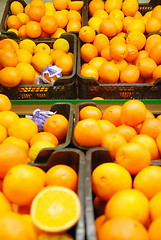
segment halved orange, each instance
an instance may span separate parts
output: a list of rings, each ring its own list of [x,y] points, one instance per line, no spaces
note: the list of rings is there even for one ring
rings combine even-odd
[[[69,229],[75,225],[78,221],[80,217],[81,211],[81,206],[80,201],[78,196],[74,191],[69,189],[65,187],[55,186],[49,186],[40,191],[34,199],[31,205],[31,217],[35,225],[42,230],[46,231],[47,232],[60,232],[65,231]]]

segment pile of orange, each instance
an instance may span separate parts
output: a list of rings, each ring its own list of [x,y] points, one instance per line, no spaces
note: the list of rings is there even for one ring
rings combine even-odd
[[[18,43],[12,39],[7,38],[0,41],[0,84],[6,87],[14,87],[20,84],[37,84],[36,79],[41,73],[44,68],[48,66],[55,65],[62,70],[62,76],[67,76],[71,74],[73,70],[73,66],[74,62],[73,53],[69,51],[69,42],[61,37],[59,41],[63,41],[68,47],[63,49],[55,48],[54,44],[57,39],[53,43],[51,46],[44,42],[36,44],[32,39],[26,39],[22,40]],[[52,79],[46,73],[45,77],[50,83]],[[58,80],[56,76],[53,76],[54,80]]]
[[[10,14],[7,19],[6,22],[8,29],[7,31],[12,31],[21,38],[30,38],[49,37],[56,38],[60,36],[63,32],[79,31],[82,25],[82,18],[80,12],[79,12],[83,6],[83,1],[74,1],[62,0],[60,1],[56,0],[52,2],[46,2],[46,3],[42,0],[33,0],[24,7],[19,1],[13,1],[10,5]]]
[[[161,77],[161,62],[160,58],[161,40],[160,32],[161,30],[161,5],[157,5],[153,10],[146,12],[143,16],[139,9],[139,5],[137,0],[127,1],[117,0],[115,1],[91,0],[88,6],[88,10],[89,16],[88,25],[81,28],[79,32],[79,37],[82,42],[80,50],[80,55],[83,63],[81,67],[80,74],[85,77],[92,77],[101,83],[154,83],[157,79]]]

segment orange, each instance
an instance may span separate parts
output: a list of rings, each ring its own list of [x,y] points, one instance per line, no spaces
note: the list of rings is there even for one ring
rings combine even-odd
[[[4,143],[0,145],[0,178],[4,178],[9,169],[16,165],[21,164],[26,164],[28,161],[28,157],[26,151],[22,148],[14,144]]]
[[[26,63],[20,62],[22,63],[18,63],[16,67],[16,70],[17,68],[19,74],[21,75],[21,79],[20,83],[23,84],[30,84],[34,82],[32,81],[34,81],[36,77],[36,73],[35,70],[31,64],[27,63]]]
[[[160,155],[161,153],[161,134],[160,132],[156,139],[157,148],[158,148]],[[160,117],[156,118],[159,119],[159,118]]]
[[[113,105],[108,107],[104,110],[103,115],[103,117],[102,118],[109,121],[113,123],[116,127],[121,125],[122,124],[120,118],[120,117],[122,106],[117,105]]]
[[[106,35],[108,37],[113,37],[115,36],[117,32],[117,29],[116,24],[111,20],[113,19],[104,19],[101,24],[100,27],[100,33],[102,33]]]
[[[107,36],[103,34],[99,33],[101,34],[97,34],[94,39],[93,43],[94,47],[95,45],[97,49],[99,54],[101,54],[102,49],[108,46],[109,44],[109,40]]]
[[[94,119],[99,120],[102,118],[102,113],[100,109],[94,106],[86,106],[82,108],[79,112],[79,120],[81,120],[85,119],[90,118]]]
[[[96,67],[88,65],[89,66],[85,66],[81,69],[80,73],[83,77],[87,77],[94,78],[96,80],[100,79],[99,78],[98,69]]]
[[[85,2],[81,1],[77,0],[79,1],[68,1],[68,7],[69,9],[78,11],[81,10],[84,4],[84,3]]]
[[[13,29],[11,28],[18,30],[21,26],[22,24],[19,18],[15,15],[10,15],[7,19],[7,24],[8,28],[10,28]]]
[[[55,114],[46,119],[46,121],[44,123],[44,131],[49,132],[53,134],[57,137],[58,140],[62,140],[66,137],[68,130],[68,125],[69,123],[66,117],[61,114]]]
[[[66,0],[54,0],[54,2],[53,3],[56,10],[61,10],[69,8],[68,7],[68,1]]]
[[[59,56],[60,57],[56,59],[55,65],[60,68],[62,69],[62,74],[65,75],[70,75],[72,73],[73,69],[74,62],[72,58],[71,59],[70,55],[67,54],[63,54]]]
[[[17,16],[20,20],[22,24],[23,25],[27,24],[30,20],[29,16],[25,13],[23,11],[22,13],[18,13]]]
[[[145,120],[146,112],[146,107],[144,103],[139,100],[130,100],[126,102],[122,105],[121,116],[121,120],[123,124],[134,127],[140,124]]]
[[[132,31],[139,31],[143,33],[145,33],[145,24],[141,18],[137,19],[133,19],[133,21],[128,25],[127,30],[128,33]]]
[[[147,147],[151,154],[151,159],[154,160],[159,159],[159,154],[157,145],[154,139],[151,137],[145,134],[139,134],[135,136],[131,139],[131,142],[137,142],[144,145],[146,147]]]
[[[99,17],[103,19],[109,18],[108,17],[109,15],[108,14],[105,10],[101,9],[99,9],[95,11],[93,15],[93,17]]]
[[[94,39],[96,34],[94,29],[92,27],[88,26],[83,26],[79,31],[79,36],[80,40],[86,43],[94,42],[93,41]],[[102,0],[98,0],[100,1]]]
[[[99,75],[102,80],[106,83],[117,83],[119,79],[119,68],[116,66],[117,65],[111,62],[106,62],[102,64],[99,70]]]
[[[117,217],[127,217],[132,218],[142,223],[143,224],[145,224],[148,218],[149,214],[149,202],[147,198],[141,191],[134,189],[124,189],[126,190],[122,190],[116,193],[110,198],[105,207],[105,215],[107,219],[109,219]]]
[[[159,65],[154,69],[153,74],[152,76],[155,81],[159,78],[161,77],[161,65]]]
[[[25,140],[12,136],[8,137],[3,141],[3,143],[14,144],[18,146],[23,148],[27,153],[29,149],[29,145],[28,144]]]
[[[131,218],[121,217],[117,218],[114,218],[110,220],[104,222],[99,231],[98,230],[98,235],[99,239],[104,240],[114,240],[112,239],[119,240],[123,240],[127,239],[134,240],[149,240],[148,234],[146,228],[139,222]],[[128,232],[127,230],[128,228]]]
[[[7,132],[6,128],[2,125],[0,123],[0,144],[4,142],[3,141],[7,138]]]
[[[34,54],[38,52],[42,52],[41,51],[48,53],[49,55],[51,50],[48,44],[46,43],[38,43],[34,49]]]
[[[161,192],[156,193],[152,198],[151,198],[149,202],[150,206],[150,217],[151,221],[155,221],[154,220],[161,217],[161,203],[160,205],[161,201]]]
[[[124,13],[119,9],[112,9],[114,10],[110,11],[109,16],[109,18],[123,20],[124,18]]]
[[[10,49],[13,51],[16,49],[14,49],[14,45],[11,43],[13,42],[11,42],[7,39],[3,39],[1,40],[0,41],[0,49],[5,49],[3,48],[7,49],[5,48]]]
[[[110,39],[110,45],[113,43],[125,43],[125,38],[122,36],[117,36],[116,34],[116,36]]]
[[[122,190],[126,189],[130,189],[132,185],[132,179],[130,175],[126,169],[116,163],[108,162],[109,163],[105,163],[101,164],[98,166],[93,170],[91,178],[92,182],[92,189],[95,194],[101,199],[104,201],[106,201],[110,199],[114,194]]]
[[[115,160],[117,149],[118,151],[119,147],[126,143],[127,143],[127,142],[123,135],[122,135],[118,133],[112,132],[113,133],[109,133],[104,136],[102,140],[101,147],[106,148],[110,149],[109,150],[109,152],[112,158]]]
[[[161,223],[161,217],[158,218],[151,223],[148,229],[149,238],[152,240],[159,239],[160,239],[161,235],[161,232],[159,227]]]
[[[9,98],[7,98],[9,97],[4,94],[0,94],[0,112],[5,111],[10,111],[11,109],[11,102]]]
[[[77,194],[73,191],[72,190],[65,187],[55,186],[49,186],[40,191],[34,199],[31,205],[31,214],[32,220],[34,223],[38,228],[48,232],[59,232],[66,231],[77,223],[80,217],[81,211],[81,206],[80,201]],[[59,212],[58,209],[58,205],[59,207]]]
[[[18,33],[19,38],[27,38],[26,27],[27,26],[23,25],[19,28]]]
[[[26,165],[19,164],[19,165],[12,167],[7,173],[4,178],[3,183],[3,191],[5,195],[11,202],[22,206],[31,204],[31,203],[34,198],[44,186],[45,182],[45,172],[39,168],[34,166]],[[21,185],[20,182],[24,182]],[[17,196],[17,192],[19,193]]]
[[[157,19],[161,20],[160,13],[161,15],[161,6],[159,5],[158,5],[154,7],[151,13],[151,16],[154,17],[159,18]]]
[[[61,28],[57,28],[57,29],[51,36],[51,38],[59,38],[61,35],[62,34],[67,32],[65,30]]]
[[[26,220],[20,214],[12,212],[6,212],[0,216],[0,238],[5,239],[22,240],[20,239],[27,240],[36,240],[37,238],[34,228],[26,222]],[[18,229],[18,231],[13,231],[13,229]]]
[[[148,58],[149,56],[149,52],[148,52],[145,50],[141,50],[139,51],[138,52],[138,56],[137,57],[133,62],[134,65],[136,65],[138,61],[142,59],[143,58]]]
[[[11,1],[10,7],[11,13],[14,15],[16,15],[20,13],[23,13],[24,9],[23,4],[22,6],[21,2],[17,1],[13,1],[12,3]]]
[[[157,66],[157,65],[154,60],[149,57],[150,58],[144,58],[137,61],[136,66],[138,66],[138,69],[139,67],[141,77],[148,78],[152,77],[153,73],[153,72]]]
[[[106,219],[104,214],[101,214],[103,215],[98,215],[100,216],[96,217],[94,222],[96,233],[97,234],[101,226],[102,226]]]
[[[123,83],[137,83],[139,81],[140,73],[140,72],[137,66],[130,64],[126,66],[121,70],[120,75],[120,81]]]
[[[161,22],[160,21],[161,19],[159,19],[155,17],[150,17],[147,21],[145,28],[147,33],[158,32],[160,31],[161,27]]]
[[[100,97],[96,97],[92,98],[92,100],[104,100],[104,98]]]
[[[150,165],[151,160],[151,156],[150,152],[146,147],[139,143],[133,142],[128,142],[120,147],[117,152],[116,155],[116,163],[117,163],[124,167],[128,170],[130,174],[136,174],[144,168]]]
[[[40,22],[42,17],[45,15],[45,9],[43,7],[39,6],[30,6],[30,7],[27,14],[29,17],[31,21],[33,21]]]
[[[38,128],[35,122],[30,119],[26,118],[19,118],[19,119],[10,124],[9,129],[8,127],[8,132],[9,136],[14,136],[22,139],[28,142],[29,143],[31,139],[34,135],[38,133]]]
[[[97,48],[92,44],[90,43],[86,43],[82,45],[80,49],[80,54],[82,59],[86,62],[88,62],[93,59],[93,58],[98,56],[98,52]]]
[[[109,13],[115,9],[121,9],[122,5],[122,1],[120,0],[115,1],[109,0],[107,1],[105,1],[105,10]]]
[[[37,53],[33,55],[31,62],[32,65],[36,71],[41,72],[42,72],[43,69],[47,66],[53,65],[52,64],[52,59],[50,55],[44,52],[37,52]]]
[[[102,131],[100,126],[97,120],[89,118],[90,119],[85,119],[80,121],[75,125],[74,130],[74,137],[76,142],[80,145],[87,147],[91,147],[98,146],[101,144],[102,138]]]
[[[81,22],[82,20],[81,14],[77,11],[75,10],[68,10],[67,14],[69,22],[71,20],[77,20]]]
[[[65,54],[66,53],[62,50],[58,49],[55,50],[53,49],[50,54],[50,55],[52,59],[52,63],[55,64],[56,60],[60,55]]]
[[[138,31],[133,31],[128,34],[126,39],[126,43],[130,43],[136,46],[138,50],[144,49],[142,48],[144,47],[146,42],[146,38],[144,34],[142,32]]]
[[[118,126],[115,130],[115,133],[121,134],[126,140],[128,142],[137,135],[137,134],[136,130],[132,127],[125,125],[120,125],[122,126]]]
[[[110,46],[108,46],[106,47],[101,50],[101,55],[100,53],[101,57],[102,57],[106,59],[107,61],[111,61],[112,59],[111,55],[110,54]]]
[[[57,28],[58,28],[58,24],[55,18],[54,17],[54,16],[53,16],[48,15],[44,16],[41,18],[40,25],[43,31],[45,31],[47,33],[54,34],[52,33],[56,32]]]
[[[94,1],[96,0],[92,0],[88,5],[88,11],[90,16],[94,16],[92,15],[98,10],[104,10],[104,4],[105,6],[104,1],[100,0]]]
[[[150,199],[156,195],[157,193],[161,191],[161,184],[160,186],[161,178],[161,170],[160,166],[148,166],[141,170],[135,177],[133,183],[133,187],[144,193],[147,198]]]
[[[29,21],[26,25],[26,33],[28,37],[33,38],[39,38],[41,34],[41,28],[39,23],[35,21]]]
[[[54,13],[54,17],[58,25],[57,27],[61,28],[65,28],[68,23],[68,18],[66,13],[62,10],[61,11],[57,11]]]
[[[88,21],[88,25],[94,29],[97,33],[100,33],[100,24],[102,23],[103,19],[99,17],[91,17]]]
[[[21,80],[21,76],[18,71],[15,67],[6,67],[1,70],[0,71],[0,84],[1,84],[6,87],[13,87],[17,86],[20,82]]]
[[[161,51],[161,42],[158,42],[154,44],[149,53],[149,57],[153,59],[158,66],[161,62],[160,57],[159,58]]]
[[[102,135],[103,137],[108,134],[114,131],[116,127],[115,126],[114,124],[107,120],[101,119],[102,120],[98,120],[98,124],[99,124],[102,130]]]
[[[63,186],[68,188],[74,191],[78,190],[77,189],[78,181],[78,176],[75,170],[71,167],[67,165],[62,164],[58,164],[53,166],[46,172],[46,178],[45,183],[48,187],[49,185],[58,186]]]
[[[89,65],[95,67],[99,70],[99,69],[101,66],[106,60],[105,58],[101,57],[96,57],[92,58],[89,62]]]
[[[161,132],[161,129],[160,120],[156,118],[152,119],[151,118],[147,119],[143,122],[141,126],[140,131],[141,134],[145,134],[151,136],[155,141],[156,139]]]
[[[56,146],[58,146],[59,143],[57,137],[54,135],[52,133],[43,131],[44,132],[40,132],[36,134],[31,138],[30,142],[30,146],[34,144],[36,142],[40,140],[47,140],[51,142]]]
[[[117,35],[117,34],[121,33],[123,29],[123,24],[122,20],[115,18],[111,18],[111,19],[114,23],[116,26],[116,37]]]
[[[18,61],[18,59],[16,53],[12,50],[8,48],[5,48],[0,50],[0,55],[1,59],[0,62],[3,67],[15,67],[17,65]]]
[[[145,45],[145,47],[144,47],[146,51],[150,52],[151,48],[156,44],[154,43],[161,42],[161,36],[157,34],[153,34],[149,36],[148,35]]]
[[[79,33],[79,29],[80,30],[82,25],[81,25],[80,21],[76,20],[72,19],[74,20],[70,20],[67,25],[66,27],[66,31],[69,32],[77,31],[76,32],[78,31]]]
[[[0,213],[2,214],[6,212],[10,212],[12,208],[11,209],[11,204],[2,191],[0,193],[0,204],[1,202],[0,207]]]
[[[117,42],[110,44],[110,54],[113,59],[119,61],[125,59],[128,53],[127,47],[125,43],[117,43],[119,42],[115,43]]]
[[[126,17],[127,16],[131,16],[133,17],[135,15],[139,8],[139,4],[137,0],[125,0],[122,4],[122,10]]]
[[[126,32],[127,32],[127,31],[129,24],[133,22],[134,18],[130,16],[125,16],[123,20],[122,19],[123,25],[123,31]]]
[[[132,44],[128,44],[126,45],[127,49],[127,57],[126,55],[125,60],[129,63],[133,62],[138,56],[138,50],[136,46]]]
[[[39,6],[40,8],[40,6],[44,8],[45,6],[43,1],[41,0],[32,0],[30,4],[30,6]]]

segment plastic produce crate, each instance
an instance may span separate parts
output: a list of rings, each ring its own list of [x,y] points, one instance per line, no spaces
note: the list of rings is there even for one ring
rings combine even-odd
[[[73,237],[76,240],[84,240],[85,238],[85,229],[84,210],[84,169],[85,157],[82,151],[73,148],[70,148],[66,149],[58,150],[54,151],[48,160],[44,162],[37,161],[36,163],[30,163],[30,165],[33,165],[39,167],[45,171],[49,169],[53,166],[59,164],[64,164],[71,167],[75,170],[78,175],[78,188],[77,193],[80,200],[81,206],[81,215],[79,220],[77,224],[68,231]]]
[[[10,37],[12,37],[14,39],[18,39],[17,35],[13,32],[7,32],[8,29],[6,21],[8,17],[9,16],[11,15],[10,8],[11,3],[15,0],[7,0],[6,3],[4,11],[2,17],[0,25],[0,32],[9,36]],[[82,26],[86,25],[86,19],[87,5],[85,1],[84,0],[84,4],[81,10],[79,11],[82,17]],[[28,4],[23,0],[16,0],[19,2],[25,7]],[[76,31],[74,31],[70,33],[78,34],[78,32]]]
[[[154,84],[142,83],[136,83],[132,84],[128,83],[100,84],[97,80],[91,77],[84,77],[80,74],[81,66],[84,63],[80,56],[80,48],[83,44],[82,41],[78,40],[78,48],[77,67],[77,71],[78,79],[77,77],[78,87],[78,97],[81,99],[91,99],[95,97],[101,97],[105,99],[135,99],[133,98],[142,99],[160,99],[161,97],[161,79],[158,79]]]
[[[94,221],[97,216],[97,214],[94,210],[93,202],[95,194],[92,192],[91,178],[91,174],[94,169],[99,165],[103,163],[110,162],[114,162],[111,158],[109,152],[107,148],[94,148],[89,150],[88,150],[86,154],[85,181],[85,213],[86,233],[86,239],[89,240],[97,240],[96,233],[95,224],[94,226]],[[151,163],[151,165],[161,166],[161,161],[159,160],[152,160]]]
[[[37,99],[73,99],[77,98],[76,77],[76,72],[77,44],[77,38],[75,34],[71,33],[65,33],[61,35],[61,38],[66,39],[69,43],[70,47],[69,51],[73,53],[74,55],[74,61],[73,72],[68,76],[63,76],[56,80],[54,84],[55,85],[49,84],[29,84],[31,85],[19,84],[18,86],[14,87],[5,87],[1,85],[0,86],[0,93],[7,95],[11,100],[23,100],[32,99],[30,100]],[[56,39],[52,38],[54,39],[41,39],[33,40],[36,44],[41,43],[45,43],[52,47]],[[1,34],[0,39],[1,40],[7,37],[8,36],[2,35]],[[19,43],[22,39],[20,40],[17,39],[16,42]]]
[[[41,161],[45,162],[50,156],[53,152],[57,150],[61,150],[65,148],[70,146],[72,138],[73,126],[73,118],[74,108],[72,104],[70,103],[59,103],[61,102],[53,104],[51,108],[50,107],[50,111],[55,112],[58,114],[61,114],[66,117],[69,122],[67,134],[66,138],[57,146],[53,148],[45,148],[42,150],[40,152],[35,160],[35,162],[38,161],[40,162]],[[24,114],[20,116],[23,116],[24,118]],[[41,110],[43,110],[42,108]],[[27,115],[29,115],[28,113]]]

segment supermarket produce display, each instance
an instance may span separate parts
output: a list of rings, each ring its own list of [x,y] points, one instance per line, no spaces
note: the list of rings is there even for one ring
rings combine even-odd
[[[86,0],[82,1],[66,0],[8,0],[2,4],[4,8],[0,24],[0,239],[13,240],[54,240],[59,239],[76,240],[161,240],[161,99],[161,0]]]

